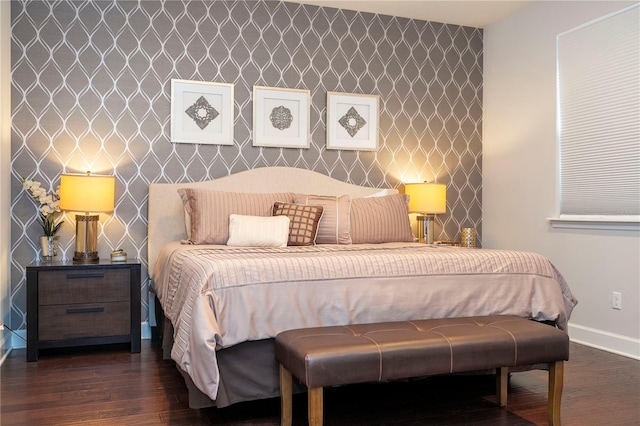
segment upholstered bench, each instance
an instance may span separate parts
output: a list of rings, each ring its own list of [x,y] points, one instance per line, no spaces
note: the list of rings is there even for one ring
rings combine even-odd
[[[308,387],[308,413],[310,425],[321,425],[323,420],[323,387],[328,386],[391,380],[449,373],[496,369],[497,401],[500,406],[506,406],[508,367],[542,364],[549,364],[548,420],[550,425],[560,425],[560,407],[563,382],[563,361],[569,358],[569,339],[566,333],[550,325],[512,316],[485,316],[477,317],[438,319],[323,327],[289,330],[278,334],[275,341],[275,354],[280,366],[282,425],[292,425],[292,375]]]

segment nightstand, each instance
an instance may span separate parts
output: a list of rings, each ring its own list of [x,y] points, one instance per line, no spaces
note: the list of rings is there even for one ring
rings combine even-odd
[[[141,341],[141,304],[140,300],[141,264],[130,259],[125,262],[112,263],[106,259],[94,264],[84,264],[67,262],[36,262],[26,267],[27,283],[27,361],[37,361],[40,349],[71,347],[119,343],[130,343],[132,353],[140,353]]]

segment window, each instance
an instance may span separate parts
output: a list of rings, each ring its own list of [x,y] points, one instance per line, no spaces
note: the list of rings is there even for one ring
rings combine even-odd
[[[638,4],[586,24],[559,35],[557,39],[558,129],[560,153],[560,218],[591,221],[640,222],[640,8]]]

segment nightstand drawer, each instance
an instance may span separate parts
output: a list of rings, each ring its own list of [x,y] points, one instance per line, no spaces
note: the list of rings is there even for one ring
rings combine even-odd
[[[43,340],[55,340],[90,337],[96,337],[126,335],[130,333],[131,326],[129,313],[130,307],[129,302],[112,302],[109,303],[73,304],[41,306],[39,310],[38,339]]]
[[[126,269],[92,269],[90,270],[66,270],[44,271],[39,272],[38,279],[39,283],[38,290],[38,305],[54,305],[76,303],[92,303],[126,301],[130,300],[130,272]]]

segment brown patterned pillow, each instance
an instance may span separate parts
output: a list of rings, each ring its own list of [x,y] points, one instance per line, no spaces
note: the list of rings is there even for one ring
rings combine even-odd
[[[290,218],[288,246],[300,246],[315,245],[315,241],[318,229],[319,222],[323,212],[323,206],[318,206],[306,205],[275,202],[273,208],[273,216],[286,216]]]

